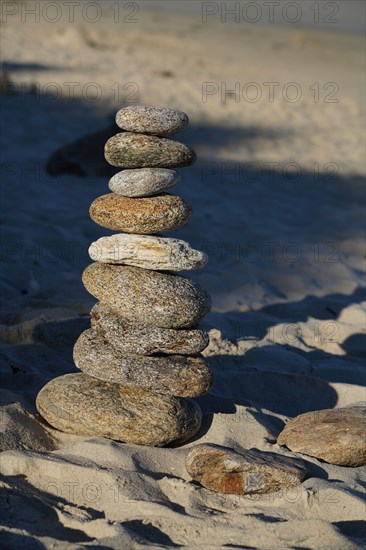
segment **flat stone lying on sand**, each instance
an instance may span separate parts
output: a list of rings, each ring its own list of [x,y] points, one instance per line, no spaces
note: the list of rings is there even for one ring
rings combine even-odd
[[[100,238],[96,241],[92,243],[89,249],[89,255],[92,260],[104,263],[129,265],[154,270],[183,271],[188,271],[202,268],[207,262],[208,258],[206,254],[202,252],[191,248],[187,242],[178,239],[131,234],[122,233]]]
[[[289,420],[277,440],[278,444],[287,446],[290,450],[308,455],[325,461],[332,464],[354,467],[366,465],[366,408],[358,405],[336,409],[326,409],[305,413]]]
[[[139,324],[133,323],[129,321],[117,314],[106,304],[98,302],[91,310],[91,327],[107,340],[108,340],[111,346],[120,351],[127,354],[149,355],[158,353],[188,355],[196,354],[204,350],[207,346],[209,342],[208,334],[202,330],[198,329],[167,329]]]
[[[181,276],[157,272],[130,266],[116,266],[107,264],[93,263],[84,270],[82,278],[85,288],[95,297],[99,300],[107,303],[119,314],[125,318],[145,324],[165,328],[185,328],[194,326],[207,314],[210,308],[210,298],[206,290],[195,282]]]
[[[122,108],[116,113],[116,122],[119,127],[125,130],[132,132],[151,134],[160,136],[165,135],[172,135],[182,130],[189,122],[188,116],[183,111],[165,108],[139,105]]]
[[[211,445],[200,445],[192,448],[186,459],[186,467],[189,474],[205,488],[221,493],[242,495],[249,494],[263,494],[277,491],[283,488],[289,488],[300,484],[305,477],[306,469],[301,461],[286,457],[278,454],[260,451],[256,449],[244,450],[236,452]]]
[[[153,446],[162,446],[174,442],[182,442],[191,437],[199,430],[201,422],[201,411],[198,405],[192,400],[169,396],[136,388],[128,388],[116,384],[104,382],[83,373],[67,374],[52,380],[42,388],[37,397],[36,404],[38,411],[49,424],[64,432],[87,436],[103,437],[134,444]]]
[[[140,356],[136,354],[126,354],[112,347],[109,342],[96,332],[89,328],[80,335],[74,347],[73,357],[75,365],[86,374],[108,382],[112,382],[127,386],[137,387],[170,395],[182,397],[196,397],[205,393],[210,389],[213,380],[210,368],[202,356],[184,356],[178,355],[156,356]]]
[[[196,159],[196,155],[194,151],[183,143],[164,138],[148,135],[126,132],[117,134],[109,139],[105,145],[104,151],[107,162],[114,166],[124,168],[135,168],[154,167],[171,168],[188,166],[194,163]]]
[[[103,227],[117,231],[130,233],[151,234],[176,229],[182,226],[187,222],[191,215],[192,211],[191,207],[179,196],[164,194],[141,198],[130,198],[110,193],[97,198],[92,202],[89,212],[92,220]]]
[[[130,197],[138,197],[155,195],[164,191],[176,185],[180,180],[180,176],[175,170],[160,168],[142,168],[140,169],[130,169],[119,172],[112,177],[109,182],[109,187],[111,191],[119,195]]]

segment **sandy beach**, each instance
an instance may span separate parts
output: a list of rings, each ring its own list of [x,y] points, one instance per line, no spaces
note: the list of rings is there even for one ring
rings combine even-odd
[[[207,21],[191,13],[150,11],[142,1],[138,11],[123,9],[117,14],[105,5],[97,24],[76,11],[74,23],[65,14],[53,23],[51,10],[36,21],[17,12],[2,25],[2,262],[1,293],[4,305],[0,320],[2,395],[0,466],[3,510],[0,535],[2,548],[47,549],[109,548],[113,549],[166,548],[355,549],[364,547],[366,469],[336,466],[288,450],[275,442],[287,419],[307,411],[341,407],[365,400],[364,377],[365,334],[364,161],[365,139],[363,38],[359,35],[286,26],[244,25]],[[189,114],[190,126],[177,138],[197,151],[198,161],[192,167],[179,169],[182,179],[175,191],[193,206],[193,217],[185,227],[170,233],[210,255],[205,269],[187,274],[211,293],[213,306],[203,325],[210,333],[210,343],[204,354],[216,375],[211,393],[197,399],[203,411],[203,425],[195,439],[179,447],[153,448],[64,434],[50,427],[35,410],[35,396],[46,382],[65,373],[76,372],[71,353],[78,335],[90,325],[89,310],[96,301],[82,288],[81,273],[90,262],[87,251],[91,242],[111,232],[91,222],[87,208],[97,196],[108,192],[107,183],[114,170],[103,160],[103,144],[118,130],[113,117],[118,108],[137,103],[178,108]],[[310,474],[298,488],[266,495],[240,496],[215,494],[192,481],[183,464],[189,449],[198,443],[213,443],[235,449],[255,448],[303,459]]]

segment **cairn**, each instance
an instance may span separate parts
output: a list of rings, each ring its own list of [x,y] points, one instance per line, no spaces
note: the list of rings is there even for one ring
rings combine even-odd
[[[118,111],[116,121],[122,132],[109,139],[105,146],[105,158],[111,165],[123,169],[111,178],[108,186],[112,192],[96,198],[89,209],[93,222],[119,233],[101,238],[90,245],[89,254],[93,262],[83,273],[83,285],[99,302],[91,309],[91,328],[81,334],[74,347],[74,362],[80,373],[67,374],[50,381],[37,396],[37,409],[52,426],[62,431],[86,436],[100,436],[135,444],[159,446],[188,440],[200,429],[201,409],[191,398],[207,393],[212,383],[212,373],[200,352],[208,345],[208,335],[197,326],[210,309],[210,297],[197,283],[175,273],[199,269],[205,265],[208,257],[182,240],[160,236],[161,232],[177,229],[186,223],[191,215],[191,207],[180,197],[165,192],[179,182],[179,175],[173,168],[191,165],[197,159],[194,151],[182,143],[165,138],[182,130],[188,123],[188,116],[179,110],[141,106],[129,106]]]

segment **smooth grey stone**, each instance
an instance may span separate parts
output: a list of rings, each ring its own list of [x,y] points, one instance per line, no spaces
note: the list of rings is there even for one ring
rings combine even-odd
[[[180,175],[174,170],[162,168],[141,168],[139,169],[129,169],[119,172],[112,177],[109,182],[109,186],[110,190],[118,195],[129,197],[141,197],[155,195],[167,190],[177,184],[180,180]]]
[[[92,328],[99,333],[115,348],[126,354],[150,355],[159,353],[172,354],[190,355],[199,353],[205,349],[210,341],[207,332],[197,328],[187,329],[169,329],[134,323],[120,316],[105,303],[97,302],[90,312]]]
[[[141,323],[164,328],[186,328],[194,326],[209,312],[211,303],[208,293],[197,283],[181,276],[127,266],[119,266],[97,263],[93,263],[84,270],[82,278],[85,288],[99,300],[107,303],[119,314],[127,319]]]
[[[125,387],[118,384],[105,382],[82,373],[72,373],[56,378],[47,383],[38,394],[36,402],[37,410],[50,425],[61,431],[83,436],[102,437],[133,444],[152,446],[163,446],[173,442],[180,443],[194,436],[200,427],[202,414],[198,405],[193,400],[166,395],[137,388]]]
[[[119,110],[116,115],[116,123],[121,129],[132,132],[151,134],[161,136],[174,134],[182,130],[189,122],[188,116],[182,111],[173,109],[158,107],[139,105],[134,106],[128,106]]]
[[[210,389],[213,380],[210,368],[202,356],[189,356],[175,355],[145,356],[134,354],[126,354],[113,347],[107,339],[89,328],[80,335],[74,347],[73,357],[76,366],[85,373],[105,381],[117,383],[126,386],[136,387],[182,397],[197,397],[205,393]]]

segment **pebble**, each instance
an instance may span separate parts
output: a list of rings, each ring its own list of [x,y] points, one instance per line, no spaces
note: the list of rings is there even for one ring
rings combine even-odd
[[[183,111],[166,108],[138,105],[134,106],[129,106],[119,110],[116,115],[116,123],[121,129],[132,132],[151,134],[160,136],[165,135],[172,135],[182,130],[189,122],[188,116]]]
[[[155,327],[133,323],[129,321],[117,314],[106,304],[99,302],[92,308],[90,313],[91,317],[91,324],[93,329],[101,334],[105,339],[109,341],[110,345],[123,353],[130,354],[135,353],[139,355],[149,355],[158,353],[188,355],[196,354],[202,351],[207,347],[209,340],[208,334],[202,330],[198,329],[182,329],[178,330]]]
[[[117,384],[104,382],[83,373],[72,373],[53,379],[42,388],[37,397],[36,404],[38,411],[51,426],[64,432],[91,437],[102,437],[133,444],[152,446],[163,446],[173,442],[182,442],[196,434],[201,425],[201,411],[198,405],[193,401],[136,388],[124,387]]]
[[[110,193],[97,198],[92,202],[89,212],[92,220],[103,227],[116,231],[120,231],[130,233],[151,234],[176,229],[184,225],[188,220],[192,213],[192,209],[181,197],[173,195],[165,194],[142,198],[129,198]]]
[[[303,480],[306,474],[306,469],[301,461],[273,453],[265,452],[256,449],[244,450],[236,452],[211,445],[200,445],[192,448],[186,459],[186,469],[192,478],[206,488],[220,493],[244,495],[251,494],[262,494],[274,492],[299,485]]]
[[[135,168],[154,167],[171,168],[188,166],[194,163],[196,159],[196,155],[194,151],[183,143],[164,138],[149,135],[126,132],[117,134],[109,139],[105,145],[104,151],[107,162],[114,166],[122,168]]]
[[[356,467],[366,465],[366,407],[356,405],[337,409],[326,409],[305,413],[289,420],[277,440],[278,445],[284,445],[293,451],[317,458],[329,463],[342,466]]]
[[[130,169],[119,172],[112,177],[109,182],[109,187],[111,191],[119,195],[130,197],[138,197],[155,195],[164,191],[176,185],[180,180],[180,175],[174,170],[159,168],[142,168],[140,169]]]
[[[156,237],[152,236],[129,234],[122,233],[100,238],[96,241],[92,243],[89,249],[89,255],[91,259],[102,263],[130,265],[147,269],[157,270],[180,271],[189,271],[202,268],[207,262],[208,258],[206,254],[202,252],[191,248],[187,242],[173,238]]]
[[[129,266],[115,266],[107,264],[93,263],[85,269],[82,278],[85,288],[100,301],[106,302],[119,314],[125,318],[145,324],[165,328],[187,328],[195,325],[210,311],[210,296],[199,284],[184,277],[172,274],[167,274]]]
[[[74,347],[73,357],[76,367],[85,373],[96,378],[109,382],[113,382],[126,386],[139,387],[144,389],[182,397],[197,397],[208,392],[213,382],[213,378],[209,367],[202,356],[184,356],[178,355],[140,356],[135,353],[128,355],[115,348],[99,334],[90,328],[80,335]]]

